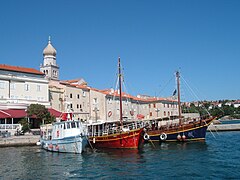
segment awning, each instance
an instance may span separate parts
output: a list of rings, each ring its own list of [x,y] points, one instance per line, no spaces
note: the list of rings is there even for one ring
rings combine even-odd
[[[10,117],[7,118],[23,118],[27,116],[27,114],[25,110],[26,109],[10,109],[6,110],[1,110],[10,115]]]
[[[10,118],[12,116],[4,111],[0,110],[0,119]]]
[[[26,109],[9,109],[5,110],[0,110],[0,119],[11,118],[23,118],[27,117],[27,114]],[[52,116],[56,117],[60,117],[61,114],[62,113],[54,109],[50,108],[48,110]]]
[[[48,110],[52,116],[57,117],[57,118],[61,116],[62,113],[54,109],[50,108]]]

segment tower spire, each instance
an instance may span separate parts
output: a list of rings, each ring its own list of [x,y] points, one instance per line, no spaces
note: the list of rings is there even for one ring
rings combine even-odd
[[[48,44],[51,44],[51,36],[49,36],[48,40]]]
[[[59,78],[59,67],[56,62],[56,53],[57,53],[56,49],[52,46],[51,42],[51,38],[49,35],[48,39],[48,43],[44,50],[43,51],[43,65],[40,66],[40,71],[44,73],[48,78],[54,80],[58,80]]]

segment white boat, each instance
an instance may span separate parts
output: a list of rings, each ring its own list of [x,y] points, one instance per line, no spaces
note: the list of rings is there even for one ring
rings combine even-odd
[[[40,143],[43,149],[54,152],[76,153],[82,153],[88,143],[87,134],[87,126],[85,125],[81,122],[77,120],[63,120],[63,118],[60,122],[56,122],[52,124],[48,124],[40,126],[40,133],[41,137],[40,139]]]

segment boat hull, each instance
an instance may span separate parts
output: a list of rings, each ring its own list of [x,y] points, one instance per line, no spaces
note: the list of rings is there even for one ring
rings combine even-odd
[[[140,147],[142,145],[143,141],[143,128],[139,128],[141,129],[132,130],[127,132],[123,132],[109,135],[102,136],[98,136],[92,137],[89,138],[90,144],[92,146],[95,148],[101,148],[126,149],[136,149]]]
[[[190,141],[198,141],[205,140],[206,135],[206,131],[213,119],[210,119],[200,123],[184,125],[180,127],[175,127],[166,129],[154,130],[147,131],[148,137],[149,138],[148,141],[157,142],[166,142],[177,141],[181,142]]]
[[[69,153],[81,153],[83,152],[85,148],[88,143],[87,139],[85,136],[81,136],[79,135],[77,136],[67,137],[59,139],[47,140],[40,140],[42,148],[48,151],[54,152]]]

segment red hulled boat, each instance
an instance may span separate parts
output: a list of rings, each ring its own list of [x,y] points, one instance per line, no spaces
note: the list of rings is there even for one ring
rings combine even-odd
[[[119,88],[120,116],[120,120],[111,122],[107,121],[104,121],[92,123],[88,124],[89,138],[89,144],[95,148],[106,148],[133,149],[139,148],[140,146],[143,142],[143,129],[142,122],[136,121],[127,122],[123,122],[122,107],[122,79],[120,61],[120,57],[118,60],[118,70]]]

